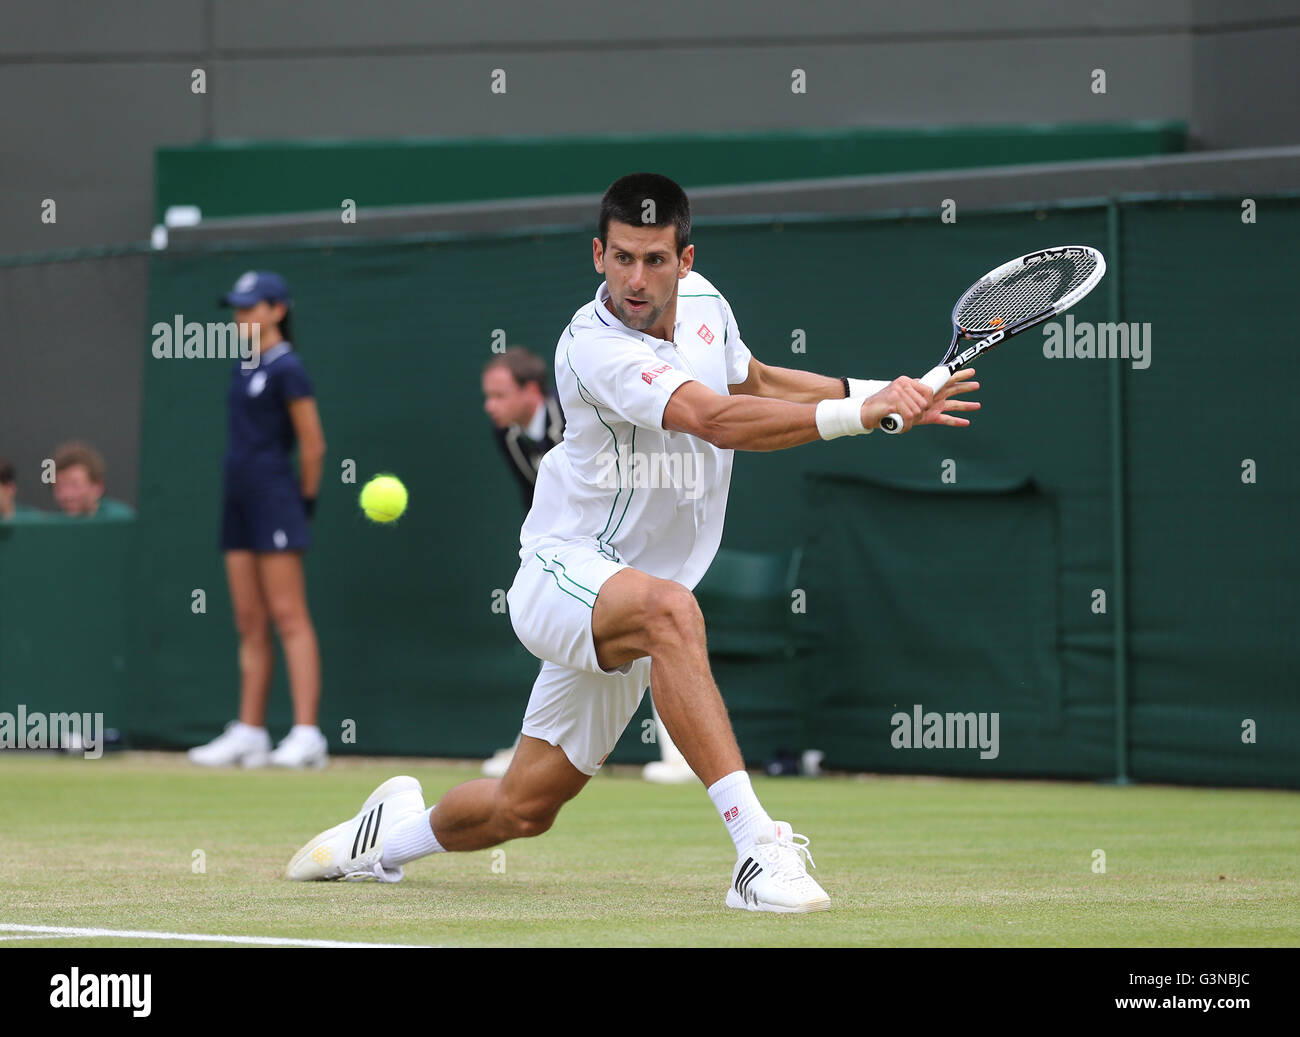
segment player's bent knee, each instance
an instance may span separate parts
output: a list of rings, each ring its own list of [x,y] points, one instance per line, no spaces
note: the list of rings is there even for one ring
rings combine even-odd
[[[704,631],[703,616],[694,595],[685,587],[672,581],[662,581],[652,592],[648,603],[646,628],[653,642],[665,645],[679,645],[692,638],[702,638]]]
[[[522,838],[530,838],[542,835],[552,827],[557,811],[553,813],[523,814],[510,813],[503,817],[508,837],[513,839]]]
[[[530,838],[542,835],[552,827],[554,820],[554,815],[549,817],[535,818],[516,817],[512,819],[511,832],[511,838]]]
[[[498,805],[498,822],[505,832],[507,838],[529,838],[539,836],[551,828],[562,804],[555,804],[545,801],[538,801],[533,803],[519,804],[502,803]]]

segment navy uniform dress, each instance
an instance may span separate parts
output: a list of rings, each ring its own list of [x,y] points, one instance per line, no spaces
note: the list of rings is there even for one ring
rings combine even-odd
[[[292,460],[296,437],[288,410],[288,402],[313,395],[312,383],[291,344],[282,341],[263,353],[258,367],[249,370],[236,361],[228,392],[229,438],[224,463],[224,491],[221,550],[250,550],[255,552],[304,551],[310,544],[310,530]]]

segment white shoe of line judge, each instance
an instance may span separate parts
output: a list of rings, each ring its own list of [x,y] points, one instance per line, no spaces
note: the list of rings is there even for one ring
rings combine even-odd
[[[643,780],[661,784],[680,784],[694,782],[699,780],[671,738],[652,702],[652,710],[656,727],[657,741],[661,751],[661,759],[646,764],[642,773]]]
[[[667,784],[681,784],[698,780],[669,735],[652,703],[652,710],[656,727],[656,739],[661,751],[661,759],[645,765],[642,774],[643,779],[654,783]],[[482,772],[486,777],[501,778],[509,767],[518,743],[517,739],[514,747],[499,750],[482,765]]]

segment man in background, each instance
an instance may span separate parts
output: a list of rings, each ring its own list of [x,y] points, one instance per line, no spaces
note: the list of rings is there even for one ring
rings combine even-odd
[[[89,519],[111,519],[134,518],[134,511],[125,503],[105,496],[106,465],[101,454],[88,444],[74,441],[61,445],[54,454],[55,476],[53,495],[62,514],[67,517]]]
[[[564,416],[557,397],[547,392],[547,371],[545,363],[528,349],[512,346],[505,353],[493,356],[484,367],[482,374],[484,409],[495,427],[496,441],[518,485],[525,516],[531,508],[537,470],[545,453],[560,442],[563,436]],[[483,764],[482,771],[486,777],[499,778],[504,775],[514,755],[516,745],[498,750]]]
[[[537,471],[544,454],[561,441],[564,429],[564,416],[557,397],[548,391],[546,365],[539,357],[523,347],[512,347],[504,353],[493,357],[484,368],[482,378],[485,411],[495,425],[497,442],[519,486],[525,514],[531,507]]]
[[[564,415],[557,396],[548,386],[547,366],[543,360],[524,347],[513,347],[487,361],[482,373],[484,409],[495,426],[497,443],[519,485],[525,516],[531,508],[537,472],[544,455],[562,441],[564,429]],[[698,780],[671,740],[656,711],[654,717],[662,759],[645,765],[642,776],[651,782],[671,784],[692,782]],[[482,765],[484,776],[498,778],[505,774],[515,751],[515,746],[499,750]]]
[[[8,458],[0,457],[0,522],[21,522],[34,518],[39,518],[42,514],[39,510],[17,504],[16,472],[12,463]]]

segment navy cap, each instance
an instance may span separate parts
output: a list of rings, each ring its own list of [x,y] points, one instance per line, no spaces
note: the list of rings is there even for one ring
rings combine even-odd
[[[248,271],[239,277],[230,291],[219,299],[220,304],[241,308],[250,307],[260,301],[292,303],[291,294],[286,281],[278,274],[268,271]]]

